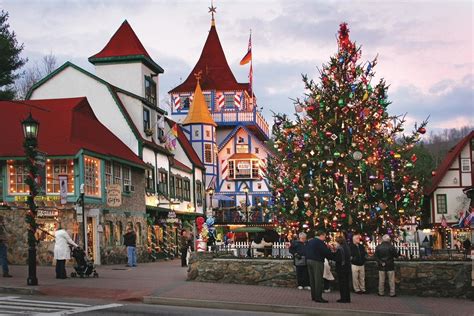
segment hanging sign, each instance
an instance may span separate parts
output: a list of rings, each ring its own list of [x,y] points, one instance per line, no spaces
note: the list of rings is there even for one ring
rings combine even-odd
[[[37,215],[39,218],[52,217],[58,217],[59,212],[56,210],[50,210],[38,209],[37,211]]]
[[[68,179],[67,175],[60,175],[58,176],[60,187],[60,203],[63,205],[67,203],[67,197]]]
[[[112,207],[117,207],[121,206],[122,202],[122,188],[120,184],[111,184],[107,186],[107,206]]]

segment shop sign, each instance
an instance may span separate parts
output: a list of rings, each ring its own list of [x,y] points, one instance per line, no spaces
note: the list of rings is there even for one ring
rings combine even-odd
[[[250,162],[248,161],[240,161],[239,163],[238,161],[237,168],[240,169],[248,169],[252,168],[250,166]]]
[[[38,209],[37,212],[37,216],[41,218],[48,217],[57,217],[59,214],[60,213],[56,210],[50,210]]]
[[[60,200],[60,196],[58,195],[55,195],[51,196],[36,196],[34,200],[35,200],[35,202],[54,201],[58,201]],[[15,203],[16,202],[26,202],[28,198],[28,195],[22,195],[20,196],[14,196]]]
[[[107,186],[107,206],[112,207],[117,207],[121,206],[122,202],[122,188],[120,184],[111,184]]]
[[[175,212],[174,211],[170,211],[169,213],[168,211],[168,218],[171,219],[175,219],[177,217]]]

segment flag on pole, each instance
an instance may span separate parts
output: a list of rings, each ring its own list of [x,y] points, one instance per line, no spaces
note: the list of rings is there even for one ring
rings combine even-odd
[[[250,66],[249,77],[249,91],[250,97],[253,101],[253,94],[252,90],[253,84],[253,69],[252,62]]]
[[[248,50],[247,52],[240,62],[240,65],[244,65],[252,61],[252,52],[251,37],[251,33],[250,33],[248,46]]]

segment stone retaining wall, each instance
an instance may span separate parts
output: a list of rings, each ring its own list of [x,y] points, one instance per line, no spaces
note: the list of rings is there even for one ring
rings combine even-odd
[[[206,282],[245,284],[284,287],[296,287],[296,279],[292,260],[260,259],[239,259],[215,258],[209,253],[197,253],[192,256],[188,273],[188,280]],[[422,296],[443,297],[454,297],[474,299],[474,289],[471,285],[472,262],[464,261],[397,261],[396,266],[396,285],[398,294]],[[378,285],[378,273],[376,262],[369,260],[366,264],[366,288],[369,293],[376,293]],[[332,287],[337,288],[337,274],[333,271],[336,280]]]

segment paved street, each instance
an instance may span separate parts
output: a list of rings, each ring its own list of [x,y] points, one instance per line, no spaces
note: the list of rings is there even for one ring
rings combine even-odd
[[[352,316],[377,314],[392,315],[410,314],[427,315],[472,315],[473,301],[445,298],[430,298],[399,296],[394,298],[377,296],[373,294],[365,295],[352,295],[352,304],[335,303],[339,297],[337,293],[324,294],[330,304],[317,304],[310,300],[309,292],[290,288],[277,288],[247,285],[186,282],[186,269],[180,267],[178,260],[173,261],[142,264],[133,269],[120,266],[98,266],[99,278],[73,279],[59,280],[54,278],[54,267],[38,267],[39,287],[26,287],[27,266],[11,266],[11,273],[15,276],[10,279],[1,279],[0,290],[5,296],[16,297],[30,293],[35,295],[28,298],[32,300],[43,299],[52,302],[61,302],[56,307],[76,311],[86,307],[119,304],[123,306],[98,310],[88,313],[101,315],[126,314],[143,315],[159,313],[170,315],[185,315],[191,311],[186,308],[212,308],[213,313],[201,312],[207,315],[221,315],[229,313],[221,310],[230,310],[239,315],[254,314],[247,311],[278,312],[300,314],[312,313],[341,315],[350,313]],[[145,302],[161,304],[144,306],[140,304],[145,296]],[[83,304],[88,306],[60,304],[64,302]],[[90,299],[97,300],[90,303]]]

